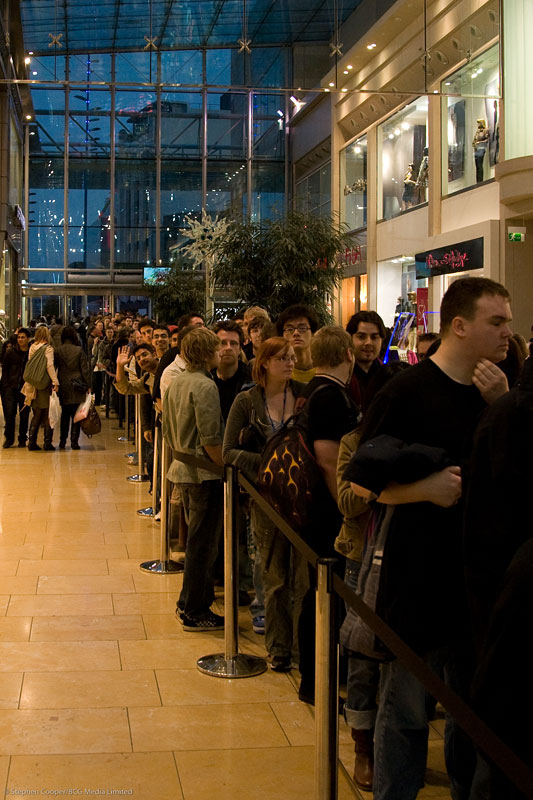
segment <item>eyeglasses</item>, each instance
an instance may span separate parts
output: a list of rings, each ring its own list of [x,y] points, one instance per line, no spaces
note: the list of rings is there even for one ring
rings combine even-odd
[[[295,363],[296,361],[296,356],[294,355],[283,355],[285,356],[275,357],[274,360],[285,363]]]
[[[296,331],[302,334],[310,330],[310,325],[301,324],[295,327],[293,326],[285,326],[282,333],[292,335]]]

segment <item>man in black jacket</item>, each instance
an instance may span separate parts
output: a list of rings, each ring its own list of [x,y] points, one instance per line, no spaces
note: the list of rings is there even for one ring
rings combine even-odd
[[[24,405],[24,396],[20,393],[24,382],[23,374],[28,358],[30,332],[24,328],[20,328],[17,334],[17,343],[7,351],[2,367],[2,375],[0,384],[5,423],[4,431],[5,439],[2,448],[7,449],[13,445],[15,437],[15,428],[17,409],[19,412],[19,423],[18,446],[24,448],[26,444],[30,407]]]

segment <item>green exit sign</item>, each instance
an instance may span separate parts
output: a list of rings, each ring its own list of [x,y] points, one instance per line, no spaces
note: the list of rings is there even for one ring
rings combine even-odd
[[[523,242],[525,239],[525,235],[521,233],[515,232],[509,232],[508,235],[508,240],[511,242]]]

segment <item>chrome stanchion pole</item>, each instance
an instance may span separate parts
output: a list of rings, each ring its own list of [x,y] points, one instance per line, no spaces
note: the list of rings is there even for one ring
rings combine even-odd
[[[225,466],[224,501],[224,571],[225,601],[224,610],[225,652],[204,656],[197,661],[197,667],[202,672],[216,677],[229,678],[243,678],[258,675],[265,671],[267,667],[265,659],[251,655],[239,653],[238,628],[238,573],[237,520],[238,486],[237,470],[234,466]]]
[[[129,402],[128,395],[124,395],[124,407],[125,421],[124,419],[125,434],[117,437],[117,441],[122,442],[129,442]],[[120,426],[120,420],[119,423]]]
[[[161,518],[160,522],[161,528],[161,558],[157,560],[153,560],[141,563],[140,566],[141,571],[159,574],[174,574],[183,571],[183,563],[170,561],[170,533],[168,523],[168,510],[169,496],[167,474],[172,459],[171,450],[161,434]],[[155,476],[153,490],[154,494],[156,490]]]
[[[153,450],[153,460],[152,483],[152,495],[153,501],[152,506],[142,508],[137,510],[137,515],[147,518],[152,518],[156,515],[157,495],[158,458],[158,448],[159,430],[156,424],[154,427]]]
[[[132,441],[134,444],[136,440],[135,420],[134,423],[134,438],[130,440],[131,412],[131,395],[125,395],[125,402],[126,424],[126,437],[128,442]],[[135,461],[137,456],[136,452],[126,453],[125,456],[132,465]]]
[[[136,437],[137,460],[139,469],[139,473],[127,477],[127,481],[132,482],[145,482],[149,480],[148,475],[142,473],[144,466],[142,456],[142,445],[143,437],[141,429],[141,416],[140,409],[141,395],[136,393],[135,398]]]
[[[336,800],[338,792],[338,660],[334,621],[335,613],[335,600],[333,590],[333,567],[336,559],[320,559],[317,564],[316,625],[316,666],[315,689],[315,800]]]

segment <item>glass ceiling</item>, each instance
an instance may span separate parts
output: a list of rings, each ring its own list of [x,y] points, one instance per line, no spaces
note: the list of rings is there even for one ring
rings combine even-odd
[[[25,47],[36,54],[153,49],[151,43],[159,49],[232,46],[239,47],[239,39],[250,39],[250,45],[290,44],[298,42],[332,41],[336,29],[364,0],[223,0],[96,0],[20,0]]]

